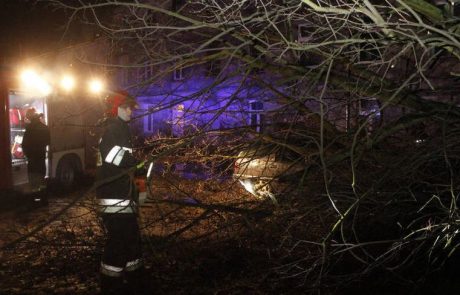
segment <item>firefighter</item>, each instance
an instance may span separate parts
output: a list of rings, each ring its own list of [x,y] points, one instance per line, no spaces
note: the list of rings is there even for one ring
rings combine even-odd
[[[128,292],[134,294],[142,294],[145,282],[143,281],[144,271],[141,249],[140,231],[137,219],[138,207],[137,194],[133,179],[133,171],[144,166],[132,154],[131,134],[128,125],[133,111],[137,106],[136,100],[125,92],[119,92],[107,99],[110,108],[108,113],[109,117],[105,122],[105,130],[99,144],[100,157],[96,176],[97,186],[96,191],[98,206],[107,235],[107,239],[100,266],[101,280],[101,290],[103,294],[121,294],[128,288]],[[125,278],[128,285],[122,285]]]
[[[48,204],[46,192],[46,185],[45,181],[46,169],[46,148],[50,143],[50,132],[48,127],[44,122],[44,115],[36,112],[35,108],[27,109],[26,118],[29,123],[26,126],[22,142],[22,148],[24,153],[27,157],[28,163],[27,169],[28,173],[29,183],[34,200],[44,205]]]

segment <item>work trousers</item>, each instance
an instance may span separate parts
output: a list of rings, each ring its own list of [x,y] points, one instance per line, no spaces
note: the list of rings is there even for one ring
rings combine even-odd
[[[35,202],[40,202],[45,205],[48,203],[47,196],[45,179],[46,173],[46,168],[45,155],[41,156],[33,156],[28,158],[28,164],[27,169],[30,188],[33,198]]]
[[[143,262],[142,257],[140,233],[136,215],[131,213],[107,213],[102,216],[104,225],[107,232],[107,239],[102,258],[100,272],[101,270],[101,290],[103,294],[118,294],[122,293],[124,278],[128,283],[128,288],[132,293],[136,290],[142,289],[143,271]]]
[[[28,157],[28,164],[27,168],[29,180],[30,185],[31,184],[32,188],[40,188],[38,187],[45,185],[46,167],[45,156],[31,156],[33,157]]]

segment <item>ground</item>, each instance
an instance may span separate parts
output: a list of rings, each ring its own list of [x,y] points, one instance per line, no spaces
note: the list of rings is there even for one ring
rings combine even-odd
[[[271,202],[257,199],[248,194],[230,178],[214,180],[182,178],[175,175],[157,175],[152,183],[152,197],[141,207],[140,220],[143,237],[144,256],[151,290],[156,294],[262,294],[277,293],[288,281],[280,279],[277,268],[285,253],[280,252],[278,236],[274,241],[273,232],[280,233],[280,225],[274,222],[278,214],[287,214],[276,210]],[[94,209],[94,193],[88,185],[70,193],[57,191],[51,192],[48,206],[37,206],[25,197],[19,197],[1,211],[0,216],[1,247],[0,294],[97,294],[99,261],[104,241],[104,234]],[[312,216],[311,234],[321,231],[318,224]],[[290,237],[285,237],[287,244]]]
[[[320,294],[361,294],[450,294],[459,287],[454,275],[450,278],[439,272],[412,282],[405,281],[399,276],[377,271],[364,275],[353,281],[348,281],[341,279],[355,262],[351,258],[342,260],[352,264],[343,264],[329,272],[329,276],[339,280],[318,282],[309,278],[317,278],[324,258],[320,241],[330,229],[333,213],[327,203],[316,201],[322,197],[311,184],[298,195],[290,199],[287,194],[276,206],[269,200],[260,200],[247,193],[232,178],[206,179],[174,174],[155,175],[151,185],[152,196],[142,205],[139,219],[142,229],[143,251],[147,272],[149,294]],[[48,206],[38,206],[26,197],[5,198],[0,211],[0,294],[99,294],[99,264],[104,241],[104,232],[95,211],[94,200],[95,196],[90,184],[69,192],[51,191]],[[452,270],[456,270],[457,263],[451,263]],[[409,269],[408,279],[414,269]]]

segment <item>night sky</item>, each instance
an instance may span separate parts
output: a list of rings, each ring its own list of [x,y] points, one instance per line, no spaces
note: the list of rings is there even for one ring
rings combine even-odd
[[[65,34],[65,25],[68,18],[65,11],[52,9],[46,3],[29,0],[0,0],[0,45],[1,63],[10,62],[14,60],[38,55],[76,43],[87,37],[88,28],[75,22]]]
[[[62,34],[62,25],[64,18],[58,14],[53,12],[42,4],[36,4],[32,1],[20,0],[0,0],[0,36],[2,60],[9,59],[13,57],[18,57],[39,54],[45,50],[52,48],[58,43]]]

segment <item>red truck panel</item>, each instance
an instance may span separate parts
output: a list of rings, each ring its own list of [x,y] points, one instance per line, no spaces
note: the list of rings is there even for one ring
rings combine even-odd
[[[0,172],[0,190],[12,189],[11,168],[11,154],[9,149],[10,145],[9,130],[9,116],[8,109],[9,111],[8,100],[8,78],[7,73],[4,69],[0,69]]]

